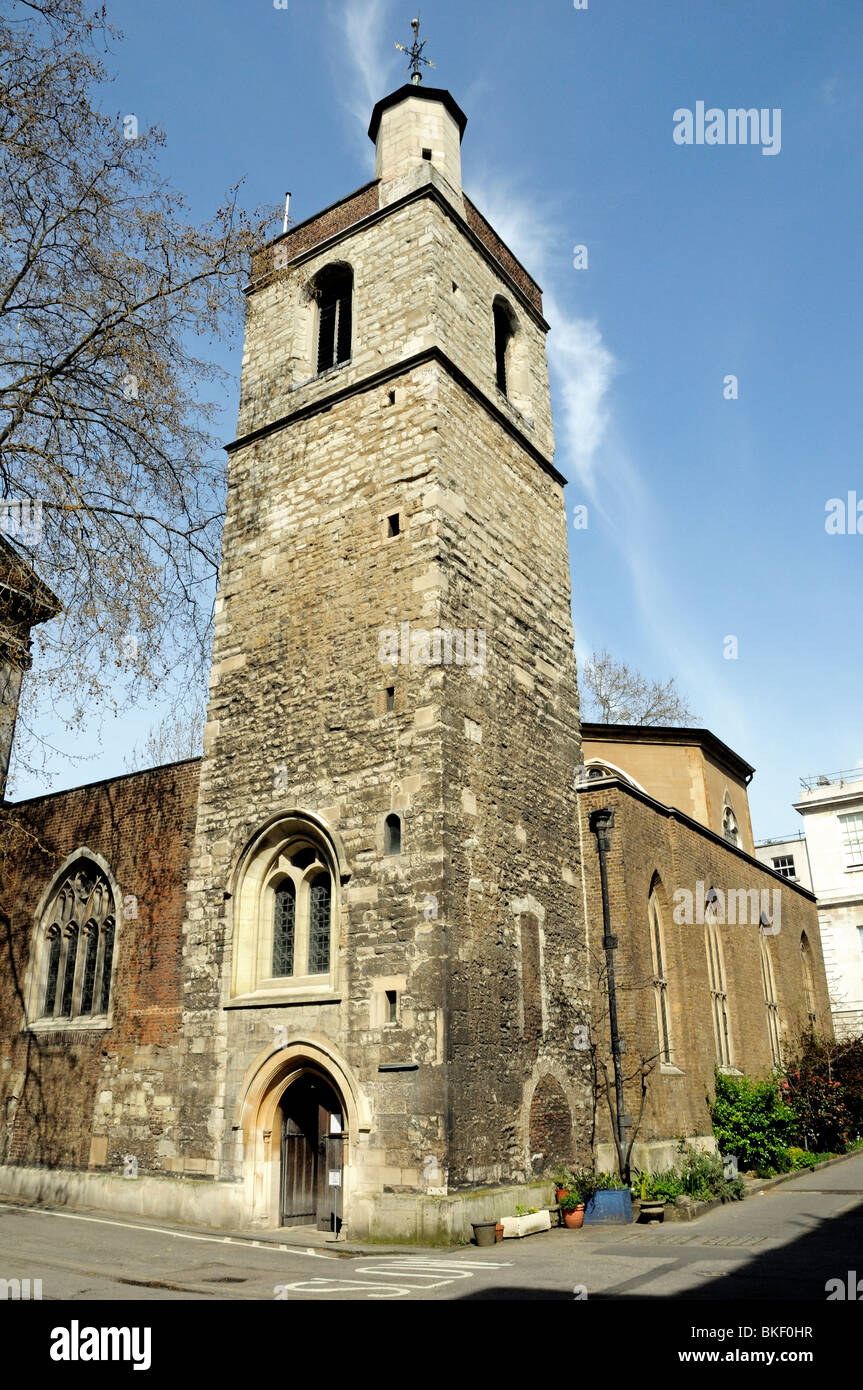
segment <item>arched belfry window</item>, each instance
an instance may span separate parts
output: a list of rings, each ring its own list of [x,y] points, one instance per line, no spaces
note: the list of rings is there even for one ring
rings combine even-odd
[[[251,843],[238,865],[234,903],[234,959],[231,997],[234,1005],[284,997],[287,1002],[298,993],[315,996],[333,991],[337,982],[337,952],[340,872],[333,843],[312,818],[294,813],[271,824]]]
[[[350,360],[352,350],[353,306],[353,272],[348,265],[329,266],[317,274],[313,283],[313,292],[318,308],[317,339],[317,372],[321,373]]]
[[[509,394],[511,368],[512,344],[516,330],[516,321],[513,311],[503,299],[494,300],[493,309],[495,348],[496,379],[498,387],[505,396]]]
[[[51,1025],[106,1026],[110,1008],[114,968],[115,904],[120,901],[105,872],[91,857],[82,855],[60,874],[56,885],[48,891],[38,916],[29,990],[28,1024],[43,1027]]]

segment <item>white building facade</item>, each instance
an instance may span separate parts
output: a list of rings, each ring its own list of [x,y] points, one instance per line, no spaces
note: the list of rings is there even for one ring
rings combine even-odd
[[[795,805],[805,824],[799,835],[757,842],[755,855],[770,868],[816,893],[821,937],[835,1029],[838,1038],[863,1033],[863,767],[844,772],[803,780],[801,798]]]

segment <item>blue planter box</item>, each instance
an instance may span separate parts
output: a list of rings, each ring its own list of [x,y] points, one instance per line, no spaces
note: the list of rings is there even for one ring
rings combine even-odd
[[[585,1208],[584,1224],[628,1224],[632,1222],[632,1199],[629,1189],[598,1190]]]

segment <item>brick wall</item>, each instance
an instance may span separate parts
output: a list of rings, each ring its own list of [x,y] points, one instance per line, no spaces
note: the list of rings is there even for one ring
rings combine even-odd
[[[120,1169],[126,1152],[135,1155],[141,1172],[162,1170],[175,1148],[174,1123],[180,1111],[181,932],[184,888],[193,824],[199,765],[197,759],[8,806],[0,814],[5,848],[0,908],[0,1119],[8,1122],[0,1135],[0,1152],[6,1160],[72,1167],[107,1166]],[[24,991],[33,940],[34,911],[60,863],[84,846],[109,864],[127,908],[117,928],[111,1028],[22,1033]]]
[[[712,1134],[705,1097],[713,1092],[714,1068],[717,1060],[704,924],[675,922],[674,911],[682,917],[686,900],[674,896],[677,889],[691,892],[696,917],[698,882],[725,895],[731,890],[767,890],[772,908],[774,890],[781,891],[779,931],[767,938],[773,962],[784,1054],[790,1055],[808,1019],[800,946],[804,930],[810,942],[817,997],[817,1027],[831,1032],[830,1010],[818,932],[817,909],[812,898],[695,824],[616,782],[583,790],[579,799],[584,834],[591,972],[595,982],[602,959],[602,911],[596,839],[588,830],[589,811],[609,805],[616,811],[609,858],[609,894],[612,931],[620,940],[615,960],[625,1073],[637,1071],[641,1058],[656,1058],[659,1040],[647,906],[655,876],[664,930],[672,1068],[653,1062],[639,1140],[673,1139],[681,1135]],[[733,1065],[751,1077],[770,1074],[772,1062],[761,969],[759,931],[752,923],[719,925],[725,965]],[[598,1105],[598,1138],[610,1141],[608,1111],[604,1098]],[[627,1111],[637,1116],[641,1086],[636,1079],[627,1085]],[[601,1025],[605,1056],[610,1061],[607,1026]]]

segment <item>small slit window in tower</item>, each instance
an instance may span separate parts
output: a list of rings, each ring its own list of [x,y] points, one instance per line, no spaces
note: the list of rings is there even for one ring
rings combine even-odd
[[[400,514],[396,513],[391,515],[387,519],[386,534],[388,538],[393,538],[398,536],[401,530],[400,521]]]
[[[425,161],[432,161],[433,155],[433,151],[429,148],[423,148],[422,152],[422,156]]]
[[[317,368],[319,373],[348,361],[351,355],[353,274],[348,266],[328,268],[319,275],[316,282],[316,290],[319,302],[319,318]]]
[[[396,403],[396,390],[391,390],[388,394],[389,405],[394,406]]]
[[[495,353],[496,363],[496,378],[499,389],[506,395],[508,390],[507,379],[507,362],[509,351],[509,345],[514,335],[514,328],[510,311],[502,302],[495,302],[494,308]]]
[[[385,990],[386,1017],[386,1023],[397,1023],[398,1011],[398,995],[396,990]]]
[[[385,854],[389,856],[398,856],[401,852],[401,821],[399,816],[391,813],[385,820],[385,837],[384,842]]]
[[[386,687],[386,708],[387,712],[393,712],[394,710],[395,687]]]

